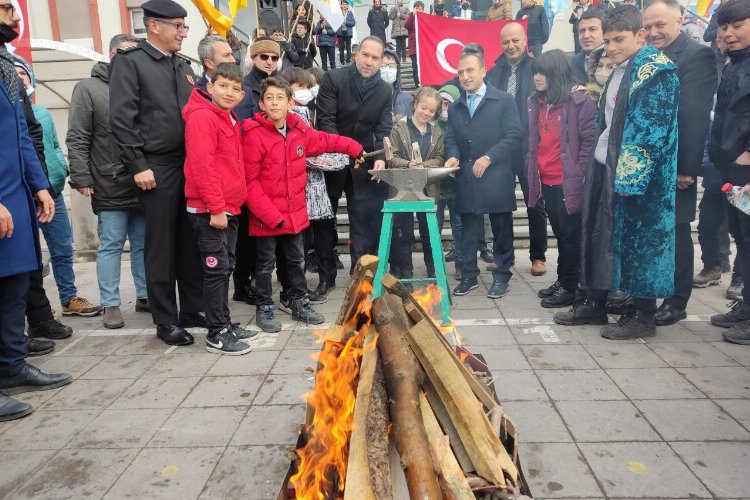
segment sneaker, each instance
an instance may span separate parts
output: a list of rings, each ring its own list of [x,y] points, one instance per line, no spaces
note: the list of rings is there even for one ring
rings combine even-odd
[[[735,325],[722,333],[722,336],[725,341],[737,344],[746,345],[750,345],[750,321],[746,321]]]
[[[242,355],[252,351],[252,346],[240,341],[230,329],[225,327],[219,331],[207,334],[205,346],[208,352],[219,354],[232,355]]]
[[[105,328],[110,329],[117,329],[122,328],[125,324],[124,319],[120,310],[119,306],[109,306],[104,308],[104,316],[103,323]]]
[[[585,298],[580,302],[574,305],[569,311],[565,312],[557,313],[553,316],[553,320],[558,324],[568,326],[574,326],[587,324],[606,325],[608,320],[605,304],[589,298]]]
[[[57,340],[68,338],[72,335],[73,329],[60,323],[56,318],[53,317],[40,323],[29,324],[28,335],[31,337],[36,338],[43,337],[48,339]]]
[[[532,260],[531,269],[531,274],[534,276],[541,276],[546,274],[546,262],[538,259]]]
[[[750,320],[750,306],[739,300],[735,300],[726,306],[731,308],[729,312],[723,314],[719,314],[711,316],[710,321],[713,325],[725,328],[730,328],[738,324]]]
[[[282,290],[279,295],[279,310],[291,315],[292,313],[292,302],[288,295],[288,292]]]
[[[62,312],[62,316],[74,316],[91,317],[99,315],[102,311],[103,307],[99,305],[94,305],[84,298],[75,296],[67,304],[63,305]]]
[[[231,323],[230,328],[231,332],[239,339],[242,340],[255,338],[259,333],[258,331],[252,330],[247,329],[240,326],[240,323]]]
[[[726,297],[731,300],[743,300],[742,296],[744,285],[742,277],[733,275],[730,285],[726,291]]]
[[[262,330],[267,333],[278,332],[281,330],[282,326],[275,316],[275,307],[272,303],[268,305],[257,306],[256,313],[256,325]]]
[[[487,297],[491,299],[498,299],[504,297],[507,293],[509,289],[509,285],[508,281],[498,280],[494,280],[488,292]]]
[[[475,278],[471,280],[469,279],[462,279],[458,286],[453,290],[453,294],[457,296],[462,296],[468,294],[472,290],[478,288],[478,280]]]
[[[458,257],[458,253],[455,248],[451,248],[444,256],[445,263],[446,262],[451,262],[455,261]]]
[[[48,340],[41,340],[37,339],[24,335],[25,340],[27,348],[28,356],[31,357],[39,356],[47,354],[53,351],[55,347],[55,342]]]
[[[479,251],[479,256],[484,262],[489,264],[494,262],[494,259],[492,250],[488,248]]]
[[[639,310],[634,309],[622,315],[619,319],[617,323],[608,325],[603,328],[601,332],[601,336],[612,340],[623,340],[627,339],[652,337],[656,335],[656,327],[653,315],[647,315]]]
[[[554,294],[557,290],[561,288],[562,284],[558,279],[550,287],[543,289],[539,290],[537,294],[539,298],[543,298],[548,297]]]
[[[292,315],[293,319],[309,324],[321,324],[325,322],[325,317],[321,314],[315,311],[310,304],[310,300],[305,297],[305,298],[294,299],[292,306]]]
[[[705,268],[699,273],[694,278],[693,283],[693,287],[698,288],[705,288],[705,287],[717,285],[721,283],[721,268],[717,266],[710,269]]]
[[[541,306],[545,308],[558,308],[571,306],[574,302],[576,296],[575,291],[568,290],[560,286],[552,295],[542,298],[541,302]]]
[[[150,303],[149,302],[147,298],[140,298],[136,300],[136,304],[135,309],[136,312],[151,313]]]
[[[308,293],[310,303],[319,304],[327,302],[327,293],[331,290],[335,288],[335,284],[333,283],[320,282],[314,291]]]

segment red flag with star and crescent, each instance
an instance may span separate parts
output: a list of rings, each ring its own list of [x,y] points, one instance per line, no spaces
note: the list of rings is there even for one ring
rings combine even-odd
[[[487,69],[493,66],[495,61],[502,53],[500,33],[504,26],[512,22],[520,23],[526,30],[526,21],[480,21],[446,18],[419,12],[416,15],[416,33],[418,66],[420,83],[424,85],[441,85],[457,75],[457,67],[462,48],[469,43],[479,43],[485,50],[485,62]]]

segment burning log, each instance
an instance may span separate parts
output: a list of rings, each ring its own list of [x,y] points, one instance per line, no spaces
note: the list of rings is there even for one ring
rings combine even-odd
[[[410,326],[409,319],[404,309],[402,300],[395,295],[387,294],[375,300],[373,306],[374,313],[373,320],[380,335],[378,339],[378,348],[382,357],[385,382],[390,401],[390,412],[395,441],[406,476],[410,498],[424,500],[438,500],[442,498],[419,405],[419,389],[423,376],[422,370],[407,342],[405,335]]]

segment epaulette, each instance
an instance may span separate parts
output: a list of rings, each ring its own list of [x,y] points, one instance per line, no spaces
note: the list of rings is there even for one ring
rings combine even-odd
[[[189,57],[184,55],[180,53],[176,53],[175,55],[184,61],[189,65],[190,65],[192,61],[191,61]]]
[[[130,52],[137,50],[141,50],[141,48],[140,44],[136,44],[138,45],[133,45],[123,48],[118,48],[117,50],[118,54],[122,54]]]

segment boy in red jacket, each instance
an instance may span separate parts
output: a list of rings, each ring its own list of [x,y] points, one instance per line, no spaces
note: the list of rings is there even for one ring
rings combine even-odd
[[[241,69],[232,63],[220,63],[213,72],[212,79],[207,85],[207,93],[195,88],[182,113],[186,126],[185,192],[189,217],[196,236],[203,263],[203,294],[208,330],[206,349],[217,354],[240,355],[249,352],[252,347],[239,340],[253,337],[258,332],[251,332],[231,323],[228,305],[230,277],[235,265],[235,249],[240,208],[247,198],[244,177],[239,118],[231,111],[244,98]]]
[[[307,285],[303,268],[304,255],[302,233],[310,225],[306,201],[306,157],[330,153],[343,153],[355,158],[357,165],[364,161],[362,146],[349,138],[320,132],[308,127],[300,117],[289,111],[292,104],[292,89],[286,81],[271,76],[261,83],[260,113],[256,113],[253,119],[244,121],[242,139],[247,189],[247,205],[250,211],[250,232],[256,243],[256,287],[258,294],[256,324],[266,332],[280,332],[281,324],[275,317],[271,277],[275,264],[275,253],[277,246],[285,258],[290,289],[292,317],[296,320],[311,324],[324,323],[324,317],[311,308],[307,293]]]

